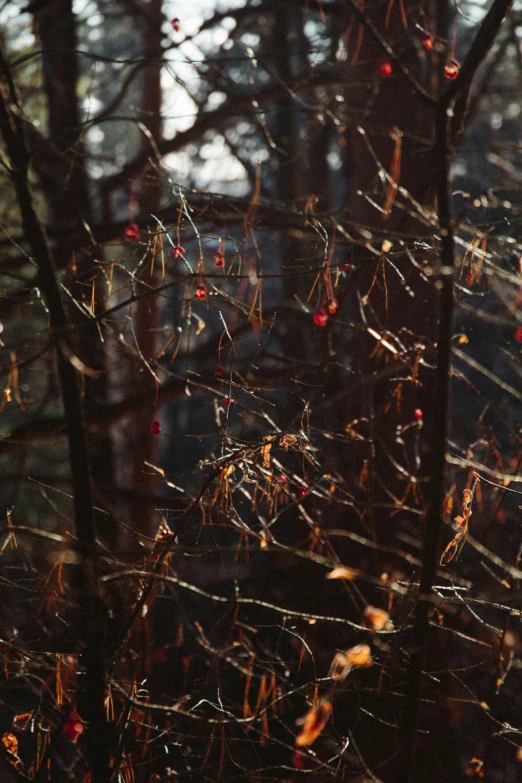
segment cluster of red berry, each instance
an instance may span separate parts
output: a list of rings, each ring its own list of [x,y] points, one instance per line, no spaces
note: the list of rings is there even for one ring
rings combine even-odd
[[[380,57],[377,61],[376,74],[382,78],[386,78],[392,75],[393,71],[393,66],[391,60],[386,57]],[[460,71],[460,65],[458,61],[451,57],[447,62],[444,68],[444,77],[451,80],[457,79]],[[421,43],[427,51],[432,51],[434,47],[435,41],[434,37],[429,31],[424,30],[421,37]]]

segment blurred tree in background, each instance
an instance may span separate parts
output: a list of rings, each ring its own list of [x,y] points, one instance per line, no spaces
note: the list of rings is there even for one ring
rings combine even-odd
[[[0,9],[1,252],[1,374],[2,607],[0,709],[2,781],[314,781],[518,781],[522,762],[519,481],[521,456],[522,238],[520,234],[522,5],[508,2],[296,0],[178,4],[164,0],[7,0]]]

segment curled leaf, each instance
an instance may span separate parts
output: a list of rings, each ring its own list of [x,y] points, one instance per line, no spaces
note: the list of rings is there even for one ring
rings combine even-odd
[[[459,549],[459,545],[461,540],[463,536],[463,532],[458,532],[453,539],[449,543],[445,549],[441,557],[440,564],[441,566],[445,566],[445,565],[453,560],[457,553]]]
[[[364,611],[364,622],[367,627],[376,632],[393,630],[393,623],[390,619],[389,613],[382,609],[369,605]]]
[[[463,509],[462,516],[455,517],[455,522],[460,529],[446,547],[441,557],[440,565],[444,566],[458,556],[465,543],[468,532],[469,519],[471,515],[471,505],[473,497],[473,491],[467,488],[463,492]]]
[[[350,661],[345,653],[340,652],[335,655],[332,661],[328,674],[330,678],[336,681],[340,681],[345,679],[351,670],[352,666]]]
[[[261,449],[261,454],[263,461],[263,466],[268,469],[270,468],[270,452],[272,447],[273,441],[276,439],[272,436],[266,436],[264,439],[264,443]]]
[[[347,656],[351,662],[352,667],[361,667],[365,668],[370,667],[374,664],[371,654],[371,650],[368,644],[358,644],[346,651]]]
[[[326,574],[326,579],[333,579],[354,580],[359,574],[359,572],[351,568],[341,566],[334,569],[330,572]]]
[[[16,736],[10,732],[6,732],[2,737],[2,743],[7,750],[11,753],[17,756],[18,748],[18,740]]]
[[[371,654],[371,650],[368,644],[359,644],[343,652],[337,653],[334,658],[330,667],[329,673],[329,677],[336,681],[344,680],[353,668],[359,667],[364,668],[370,667],[374,664]]]
[[[297,442],[297,438],[296,436],[287,434],[280,437],[280,445],[286,450]]]
[[[327,699],[323,699],[318,703],[317,707],[312,707],[298,722],[302,727],[301,731],[296,738],[295,743],[298,747],[310,746],[322,732],[331,715],[332,709],[332,705]]]

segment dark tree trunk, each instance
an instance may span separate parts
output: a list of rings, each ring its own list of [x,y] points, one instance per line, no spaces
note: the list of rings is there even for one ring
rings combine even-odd
[[[142,111],[145,126],[150,136],[143,134],[142,148],[150,153],[151,160],[157,164],[154,147],[162,137],[162,99],[161,76],[163,65],[160,61],[162,37],[161,27],[163,19],[161,0],[152,0],[146,7],[147,19],[144,23],[143,38],[144,56],[148,61],[143,73]],[[134,371],[139,373],[141,384],[150,388],[150,406],[134,420],[132,436],[134,444],[132,451],[132,487],[145,494],[152,493],[155,485],[155,474],[146,463],[155,464],[157,436],[151,433],[151,424],[159,415],[153,404],[155,399],[155,380],[139,358]],[[155,362],[158,322],[158,310],[155,296],[138,300],[134,313],[135,335],[141,354],[152,368]],[[163,185],[160,169],[151,165],[142,178],[139,190],[140,211],[143,215],[157,214],[161,208]],[[149,501],[140,500],[138,495],[137,502],[132,505],[132,526],[150,536],[155,536],[155,512]],[[159,251],[156,258],[150,258],[150,263],[145,264],[141,276],[145,287],[159,285]],[[150,224],[155,227],[154,219],[150,218]]]
[[[72,0],[52,0],[35,13],[38,34],[42,48],[44,87],[47,99],[49,144],[42,149],[33,149],[35,166],[50,207],[51,229],[71,232],[69,236],[55,241],[53,250],[57,266],[67,270],[64,279],[72,297],[89,309],[94,300],[94,314],[98,315],[104,311],[105,283],[96,259],[98,248],[92,245],[85,224],[90,225],[93,219],[81,123],[78,92],[77,21],[72,8]],[[75,304],[69,304],[71,326],[79,327],[71,346],[81,361],[99,375],[82,374],[82,390],[87,421],[93,420],[94,406],[107,400],[106,357],[98,326],[90,323],[88,318]],[[91,431],[88,439],[94,487],[101,499],[113,481],[113,456],[109,428],[96,428]]]

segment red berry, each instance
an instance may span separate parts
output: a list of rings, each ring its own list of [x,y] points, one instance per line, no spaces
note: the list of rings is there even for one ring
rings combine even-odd
[[[295,751],[292,756],[292,763],[295,769],[301,770],[305,768],[305,762],[303,757],[303,753],[299,751]]]
[[[138,241],[141,237],[141,233],[136,223],[133,221],[126,226],[124,235],[126,240],[131,241]]]
[[[392,73],[393,68],[391,62],[386,58],[379,58],[377,67],[376,71],[377,75],[384,78],[389,77]]]
[[[65,724],[64,723],[63,733],[68,740],[73,743],[76,743],[79,736],[84,730],[84,724],[74,708],[70,713]]]
[[[324,309],[320,308],[314,313],[313,317],[314,323],[318,326],[322,327],[326,326],[328,320],[328,316]]]
[[[331,315],[335,314],[338,308],[338,303],[336,299],[334,298],[329,302],[328,307],[328,311]]]
[[[216,378],[221,378],[223,375],[223,367],[219,365],[215,368],[214,374]]]
[[[307,496],[308,493],[308,489],[304,486],[299,489],[299,497],[303,498]]]
[[[171,20],[171,24],[173,28],[176,33],[180,31],[180,22],[179,18],[174,18]]]
[[[196,287],[194,295],[196,299],[203,300],[207,298],[207,289],[205,285],[203,284],[198,284]]]
[[[414,414],[415,419],[419,421],[423,419],[423,413],[421,409],[420,408],[416,408],[418,409],[415,409]]]
[[[223,407],[226,408],[232,405],[233,401],[231,399],[227,398],[225,398],[222,403]]]
[[[185,249],[180,245],[177,245],[172,248],[173,257],[176,258],[185,253]]]
[[[514,334],[514,338],[518,343],[522,343],[522,327],[518,327],[515,331]]]
[[[215,266],[219,268],[223,268],[225,265],[225,259],[223,254],[219,251],[217,251],[214,255],[215,262]]]
[[[285,484],[287,480],[285,475],[284,474],[280,474],[278,478],[278,481],[283,484],[284,482]]]
[[[427,31],[425,31],[421,37],[421,41],[423,45],[426,50],[430,51],[433,49],[434,45],[434,38],[432,34]]]
[[[473,281],[473,276],[471,271],[468,271],[467,275],[466,273],[466,280],[468,284],[471,284]]]
[[[162,434],[161,433],[161,426],[159,421],[155,420],[151,425],[150,429],[150,433],[156,435]]]
[[[346,263],[345,263],[341,265],[341,269],[343,270],[347,270],[350,269],[351,265],[352,264]]]
[[[460,64],[454,59],[450,59],[446,64],[444,68],[444,76],[448,79],[452,80],[456,79],[459,74],[460,68]]]

